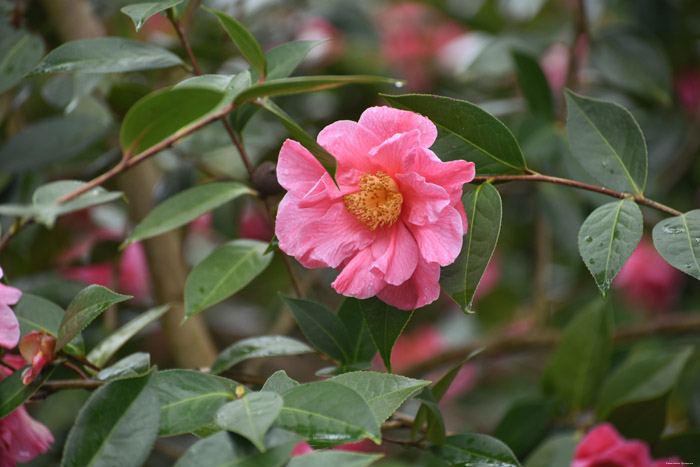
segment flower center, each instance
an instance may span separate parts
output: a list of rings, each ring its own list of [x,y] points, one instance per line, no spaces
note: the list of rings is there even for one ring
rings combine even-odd
[[[383,172],[379,171],[374,174],[368,172],[361,177],[358,192],[343,196],[344,206],[351,213],[361,222],[366,225],[373,231],[379,226],[391,226],[397,221],[400,215],[403,198],[395,181]]]

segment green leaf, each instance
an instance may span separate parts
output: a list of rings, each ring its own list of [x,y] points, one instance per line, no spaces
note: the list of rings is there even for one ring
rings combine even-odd
[[[219,374],[240,362],[252,358],[276,356],[297,355],[315,352],[314,350],[305,344],[295,339],[284,336],[262,336],[243,339],[228,347],[221,352],[217,357],[210,370],[214,374]]]
[[[666,219],[656,224],[652,232],[654,245],[663,258],[671,265],[696,279],[700,280],[700,210],[693,210],[678,216]]]
[[[453,466],[476,467],[496,466],[501,467],[520,467],[520,464],[515,456],[507,446],[497,439],[486,435],[478,434],[457,434],[447,438],[445,445],[432,447],[431,452],[448,463]]]
[[[269,244],[255,240],[239,239],[230,242],[218,248],[193,268],[185,283],[185,303],[186,311],[185,320],[205,309],[228,298],[239,291],[265,270],[272,260],[272,255],[263,255]]]
[[[321,446],[332,446],[360,441],[368,437],[378,444],[381,438],[380,428],[367,402],[355,391],[343,385],[328,381],[298,385],[283,394],[284,406],[278,421],[280,427],[294,432],[304,437],[313,444]]]
[[[107,129],[102,121],[83,115],[60,116],[49,117],[33,123],[25,127],[0,147],[0,173],[9,174],[27,171],[35,171],[48,165],[67,159],[80,153],[102,138],[105,134]]]
[[[137,376],[142,376],[150,371],[150,354],[143,352],[136,352],[118,361],[114,364],[98,372],[95,376],[96,380],[108,381],[125,378],[129,378]]]
[[[391,372],[391,352],[396,341],[412,316],[413,311],[408,311],[400,310],[385,303],[376,298],[360,301],[361,310],[372,338],[388,371]]]
[[[65,314],[64,310],[56,304],[41,297],[27,293],[23,293],[21,299],[13,308],[18,320],[20,327],[20,333],[22,337],[33,331],[39,331],[44,330],[46,333],[56,337],[60,328],[61,323]],[[76,356],[83,356],[85,353],[84,345],[82,337],[78,334],[73,340],[66,345],[64,350],[69,353]]]
[[[647,177],[647,148],[641,129],[630,112],[616,103],[585,97],[566,89],[567,110],[567,134],[572,155],[588,173],[604,186],[614,190],[643,195]]]
[[[372,361],[378,350],[375,345],[363,316],[360,302],[357,298],[346,297],[338,310],[337,316],[345,326],[348,332],[351,342],[353,350],[350,357],[350,363],[359,363]]]
[[[76,421],[68,436],[64,451],[61,466],[66,467],[103,466],[108,467],[141,465],[145,461],[157,436],[159,419],[158,396],[155,387],[156,372],[153,371],[145,376],[114,380],[97,389],[91,396],[78,414]]]
[[[136,31],[140,30],[147,20],[152,16],[175,6],[183,2],[185,0],[165,0],[163,1],[132,4],[122,7],[120,11],[130,17],[134,23]]]
[[[551,120],[554,116],[552,96],[548,82],[536,59],[528,54],[516,51],[512,53],[517,73],[517,79],[520,89],[532,112],[543,116]]]
[[[267,65],[267,80],[273,80],[288,77],[295,70],[310,51],[317,46],[327,41],[325,40],[320,40],[316,41],[293,41],[284,43],[271,49],[265,54]]]
[[[383,95],[392,105],[419,113],[431,119],[436,126],[452,134],[472,148],[476,150],[480,157],[471,157],[477,168],[486,160],[494,161],[503,166],[509,168],[511,173],[520,173],[526,171],[526,166],[522,151],[511,131],[497,118],[475,105],[465,101],[441,96],[413,94],[395,96]]]
[[[252,102],[259,98],[312,92],[324,90],[352,84],[394,84],[401,81],[393,79],[375,76],[363,75],[324,75],[320,76],[309,76],[284,78],[256,83],[236,96],[234,102],[239,105],[246,102]]]
[[[338,317],[325,307],[312,301],[283,297],[284,301],[290,309],[301,330],[311,344],[332,358],[343,363],[348,363],[351,359],[353,348],[347,330]]]
[[[293,138],[309,150],[330,174],[335,174],[337,164],[335,157],[324,148],[310,135],[300,126],[282,109],[269,99],[261,99],[259,103],[264,108],[273,114],[282,124],[287,130]]]
[[[160,421],[159,436],[169,436],[191,432],[214,421],[215,414],[222,405],[236,398],[235,393],[238,384],[231,380],[190,370],[183,370],[178,369],[159,372],[157,384],[160,407]]]
[[[652,447],[652,455],[656,458],[670,457],[676,455],[687,463],[695,463],[700,462],[700,453],[697,448],[700,444],[700,432],[696,429],[691,431],[687,431],[666,436]]]
[[[496,247],[501,228],[502,216],[502,202],[498,190],[489,183],[483,183],[464,195],[463,201],[467,215],[469,226],[467,233],[464,237],[462,250],[452,264],[442,268],[440,278],[440,283],[442,287],[460,306],[465,313],[471,310],[476,291]]]
[[[245,194],[252,194],[251,190],[244,185],[236,182],[210,182],[187,189],[167,199],[155,207],[134,229],[122,245],[122,247],[130,243],[153,237],[185,225],[204,214]]]
[[[274,392],[266,391],[249,393],[237,400],[227,403],[219,408],[215,416],[215,421],[219,426],[243,436],[252,442],[261,452],[265,452],[264,438],[266,433],[281,412],[283,404],[283,398]]]
[[[346,386],[354,390],[367,401],[379,425],[387,420],[411,395],[421,388],[428,385],[430,381],[412,379],[402,376],[383,373],[364,371],[357,371],[333,377],[329,381]]]
[[[581,439],[573,434],[562,434],[553,436],[539,446],[527,460],[523,467],[556,467],[567,466],[571,464],[574,454],[575,449]]]
[[[264,384],[261,390],[266,391],[274,392],[281,395],[291,389],[300,385],[298,382],[288,377],[284,370],[278,370],[269,377]]]
[[[37,188],[33,195],[33,204],[32,209],[34,217],[49,228],[53,227],[57,217],[72,212],[81,210],[90,207],[106,203],[119,199],[123,196],[121,192],[110,192],[101,187],[97,186],[82,194],[64,203],[58,204],[57,200],[66,195],[73,192],[86,185],[86,182],[69,180],[61,180],[43,185]]]
[[[79,40],[66,43],[51,51],[27,76],[51,73],[73,73],[77,72],[92,73],[116,73],[163,68],[179,65],[183,63],[178,56],[163,48],[133,40],[115,37],[100,38]]]
[[[30,366],[25,366],[15,371],[0,382],[0,419],[11,413],[29,399],[43,384],[53,372],[54,368],[53,366],[42,371],[41,377],[36,379],[26,386],[21,379],[24,370],[30,368]]]
[[[259,43],[245,26],[235,19],[220,11],[204,7],[204,9],[216,15],[220,23],[223,27],[243,56],[250,64],[253,69],[262,77],[265,77],[266,64],[265,57]]]
[[[69,305],[63,318],[58,332],[55,350],[60,350],[98,316],[112,305],[128,300],[131,296],[118,294],[104,287],[97,285],[90,285],[77,294]]]
[[[383,457],[383,454],[364,454],[356,452],[342,451],[320,451],[294,457],[288,462],[288,467],[326,467],[330,466],[337,467],[366,467]]]
[[[21,81],[24,75],[32,69],[42,58],[44,51],[43,41],[38,37],[22,30],[19,30],[4,37],[0,42],[0,94],[11,88]]]
[[[553,419],[552,402],[547,400],[534,400],[516,403],[510,407],[493,432],[494,436],[508,445],[517,456],[521,458],[537,446],[546,434]]]
[[[225,94],[210,88],[199,88],[186,86],[161,90],[150,94],[140,100],[130,108],[125,117],[121,126],[120,139],[122,150],[131,156],[136,155],[170,137],[177,138],[198,121],[217,109],[223,101]]]
[[[603,386],[597,412],[597,418],[603,420],[607,418],[613,409],[627,404],[652,400],[666,394],[672,390],[676,383],[684,366],[692,353],[692,347],[686,347],[679,351],[672,352],[664,351],[644,351],[634,354],[619,366],[607,380]]]
[[[245,70],[235,75],[227,75],[211,74],[196,76],[192,77],[180,82],[174,86],[174,89],[191,88],[208,89],[222,93],[224,97],[216,108],[217,110],[229,104],[236,95],[251,85],[251,75],[249,70]]]
[[[630,199],[623,199],[619,201],[606,204],[593,211],[583,223],[578,235],[578,246],[582,259],[593,276],[604,299],[613,279],[622,268],[635,249],[641,239],[643,231],[643,219],[641,211],[635,202]]]
[[[155,321],[165,314],[170,309],[170,305],[164,305],[152,309],[143,313],[127,323],[103,340],[88,353],[87,358],[91,362],[99,367],[103,367],[121,347],[135,335],[151,323]]]
[[[546,389],[554,393],[574,410],[580,410],[586,408],[595,400],[601,383],[610,364],[611,342],[611,330],[607,315],[603,307],[596,305],[592,308],[582,311],[565,329],[560,342],[543,376],[543,384]]]
[[[179,458],[174,467],[222,467],[231,465],[231,461],[236,457],[234,443],[228,432],[222,431],[200,440],[195,443]]]

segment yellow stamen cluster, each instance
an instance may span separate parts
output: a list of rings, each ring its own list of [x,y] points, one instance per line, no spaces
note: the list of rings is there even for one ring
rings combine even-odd
[[[378,227],[391,226],[397,221],[400,215],[403,198],[395,181],[383,172],[379,171],[375,174],[367,173],[361,177],[358,192],[343,196],[344,206],[351,213],[361,222],[366,225],[373,231]]]

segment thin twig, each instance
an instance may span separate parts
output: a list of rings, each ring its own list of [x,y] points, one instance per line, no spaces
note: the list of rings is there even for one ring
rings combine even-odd
[[[77,374],[84,380],[88,380],[89,379],[87,375],[81,370],[71,362],[67,360],[66,360],[61,363],[73,371]]]
[[[203,75],[202,71],[196,59],[189,42],[186,37],[185,32],[180,23],[175,17],[173,8],[168,8],[167,13],[168,17],[172,24],[188,56],[193,67],[193,69],[196,75]]]

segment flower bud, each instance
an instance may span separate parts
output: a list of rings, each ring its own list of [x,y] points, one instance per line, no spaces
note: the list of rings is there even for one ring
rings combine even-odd
[[[265,161],[258,166],[255,170],[252,179],[253,186],[259,193],[261,198],[284,193],[285,190],[282,188],[277,179],[276,168],[276,164],[270,161]]]
[[[31,383],[34,379],[41,371],[46,364],[54,361],[54,352],[56,340],[53,336],[49,335],[43,330],[39,331],[32,331],[20,340],[19,347],[20,353],[26,362],[32,365],[31,368],[27,368],[22,375],[22,380],[25,385]]]

